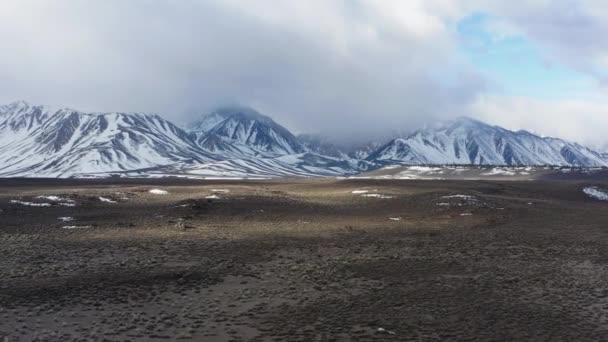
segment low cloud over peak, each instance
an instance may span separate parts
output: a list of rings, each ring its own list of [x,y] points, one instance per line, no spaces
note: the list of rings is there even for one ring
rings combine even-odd
[[[510,5],[502,1],[371,1],[272,1],[268,0],[238,1],[124,1],[112,0],[92,3],[25,0],[0,5],[0,39],[4,48],[0,58],[0,101],[6,103],[19,98],[52,105],[67,105],[89,111],[152,111],[176,121],[190,121],[226,103],[243,103],[273,118],[296,132],[317,132],[339,136],[372,135],[388,130],[406,130],[434,120],[469,115],[494,123],[555,135],[597,146],[607,143],[601,133],[608,128],[604,85],[608,54],[604,43],[584,37],[601,37],[608,31],[606,6],[600,1],[525,1]],[[584,130],[571,123],[584,116]]]

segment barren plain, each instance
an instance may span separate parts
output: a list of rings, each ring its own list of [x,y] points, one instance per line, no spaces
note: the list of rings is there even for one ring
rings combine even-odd
[[[214,341],[452,341],[474,340],[557,341],[599,341],[608,337],[608,202],[588,197],[582,190],[589,186],[607,186],[600,181],[500,181],[328,179],[248,181],[144,180],[6,180],[0,180],[0,341],[152,341],[175,340]]]

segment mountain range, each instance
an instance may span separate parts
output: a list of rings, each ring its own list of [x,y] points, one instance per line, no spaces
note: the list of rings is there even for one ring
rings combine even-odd
[[[555,138],[540,137],[525,131],[512,131],[468,118],[461,118],[441,124],[434,128],[421,129],[407,136],[386,141],[372,141],[355,144],[336,144],[331,137],[309,134],[296,136],[270,118],[250,108],[235,106],[221,108],[184,127],[180,127],[157,115],[144,113],[87,113],[67,108],[53,109],[47,106],[34,106],[22,101],[0,106],[0,177],[104,177],[112,175],[158,177],[169,176],[192,177],[284,177],[345,176],[372,170],[388,164],[550,165],[595,167],[608,166],[608,156],[578,144]]]
[[[576,166],[590,167],[607,166],[608,160],[605,156],[582,145],[551,137],[541,137],[526,131],[512,131],[496,126],[492,126],[469,118],[463,117],[443,124],[436,128],[419,130],[407,137],[392,140],[369,155],[366,159],[375,162],[385,164],[462,164],[485,165],[519,165],[523,166],[540,165]]]

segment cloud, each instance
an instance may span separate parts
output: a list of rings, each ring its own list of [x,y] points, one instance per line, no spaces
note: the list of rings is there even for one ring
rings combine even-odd
[[[222,104],[237,103],[254,106],[297,132],[319,132],[345,137],[361,137],[387,131],[415,129],[424,122],[462,115],[476,115],[492,122],[535,127],[545,124],[544,131],[587,143],[601,140],[594,130],[591,136],[575,123],[581,116],[603,120],[606,101],[602,100],[602,79],[608,63],[608,44],[602,39],[608,32],[608,7],[601,1],[524,0],[515,2],[470,0],[315,0],[299,1],[277,0],[191,0],[179,1],[113,0],[89,2],[72,1],[21,0],[0,3],[0,103],[22,98],[34,103],[69,106],[89,111],[153,111],[176,121],[187,121]],[[523,36],[537,47],[544,60],[594,76],[599,81],[592,97],[550,101],[529,96],[515,96],[503,93],[500,77],[492,78],[463,52],[462,41],[457,29],[459,21],[476,13],[487,13],[491,19],[485,29],[499,42],[511,36]],[[524,120],[525,106],[535,109],[527,111],[529,118]]]
[[[608,36],[608,2],[601,0],[524,0],[516,2],[496,1],[477,1],[469,9],[474,8],[479,11],[484,11],[496,15],[501,23],[510,29],[525,35],[546,52],[547,58],[557,63],[562,63],[595,76],[600,80],[604,80],[607,76],[608,60],[608,41],[600,37]]]
[[[47,103],[100,111],[119,110],[159,112],[165,116],[186,120],[188,113],[201,113],[225,102],[237,102],[254,106],[274,117],[296,131],[323,131],[346,135],[353,131],[382,130],[395,125],[412,125],[423,117],[442,117],[465,106],[485,84],[469,65],[458,56],[445,10],[438,10],[446,1],[354,1],[272,1],[268,0],[236,1],[156,1],[152,4],[144,0],[90,2],[25,0],[0,5],[0,39],[4,47],[0,59],[0,99],[7,101],[17,98],[25,98],[37,103]]]
[[[604,134],[608,129],[608,103],[582,99],[568,99],[553,101],[499,95],[485,95],[479,97],[471,106],[472,115],[484,121],[510,129],[515,130],[523,129],[539,135],[557,137],[584,144],[603,151],[608,151],[608,145]]]

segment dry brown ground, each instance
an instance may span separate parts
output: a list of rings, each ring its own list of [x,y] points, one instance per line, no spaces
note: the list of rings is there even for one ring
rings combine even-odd
[[[0,181],[0,342],[5,335],[9,341],[68,341],[73,340],[144,341],[167,340],[230,341],[504,340],[591,341],[604,340],[608,334],[608,203],[588,199],[581,191],[586,183],[564,182],[395,181],[385,180],[306,180],[206,182],[168,180],[64,181]],[[68,207],[37,197],[53,195],[72,200],[77,206]],[[52,203],[50,207],[30,207],[11,201]],[[364,197],[355,190],[364,190],[390,198]],[[155,188],[166,190],[168,195],[149,194]],[[58,217],[74,217],[72,222],[61,222]],[[100,196],[118,203],[101,202]],[[66,226],[90,227],[64,230]]]

